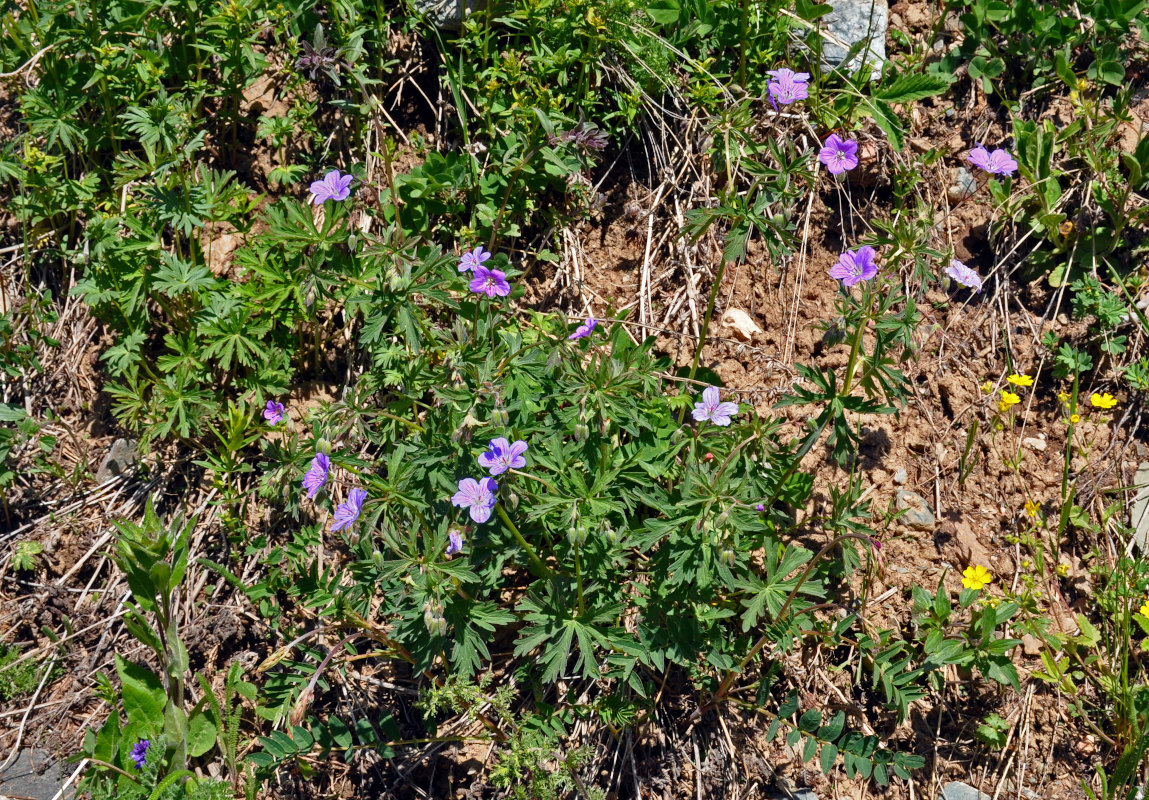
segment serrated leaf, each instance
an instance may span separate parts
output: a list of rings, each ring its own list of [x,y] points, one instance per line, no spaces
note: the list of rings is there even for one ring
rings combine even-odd
[[[877,124],[886,134],[892,149],[896,152],[900,152],[904,147],[904,130],[901,122],[897,115],[889,105],[880,99],[873,98],[867,101],[866,107]]]
[[[890,103],[906,103],[942,93],[949,87],[951,81],[939,75],[919,74],[906,74],[898,77],[888,87],[881,87],[873,93],[873,98]]]

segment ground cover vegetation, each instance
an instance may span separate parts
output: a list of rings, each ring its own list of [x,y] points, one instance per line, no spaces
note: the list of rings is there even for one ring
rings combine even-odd
[[[1142,408],[1149,381],[1146,305],[1149,16],[1145,0],[894,2],[886,61],[863,63],[861,44],[832,66],[823,4],[740,0],[513,0],[474,7],[456,31],[414,6],[380,1],[31,0],[3,8],[0,43],[4,263],[0,267],[0,498],[3,516],[1,699],[14,709],[3,743],[14,751],[29,739],[75,761],[78,789],[94,798],[747,796],[809,785],[829,796],[924,795],[954,777],[1009,796],[1133,799],[1149,780],[1149,577]]]

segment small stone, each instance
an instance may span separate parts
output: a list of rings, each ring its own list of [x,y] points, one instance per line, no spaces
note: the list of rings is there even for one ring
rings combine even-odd
[[[1040,640],[1029,634],[1022,635],[1022,649],[1026,656],[1039,656],[1042,651],[1042,644]]]
[[[123,474],[135,463],[138,457],[136,450],[136,441],[121,438],[115,441],[101,463],[96,475],[96,482],[101,484],[116,476]]]
[[[907,473],[905,467],[899,467],[896,471],[892,481],[899,485],[904,485],[907,480]]]
[[[869,43],[847,65],[848,70],[857,70],[864,61],[870,68],[872,81],[881,75],[881,65],[885,59],[885,41],[889,20],[888,0],[827,0],[833,10],[823,17],[827,32],[836,39],[844,43],[845,47],[833,40],[825,40],[823,47],[823,59],[832,67],[836,67],[842,63],[850,49],[856,44],[865,41]]]
[[[932,531],[935,524],[935,518],[932,509],[926,500],[917,493],[906,490],[899,490],[896,496],[896,508],[900,511],[905,511],[898,518],[903,524],[912,529],[924,531]]]
[[[950,782],[945,785],[939,795],[939,800],[993,800],[990,796],[981,792],[973,787],[961,782]]]
[[[973,194],[977,191],[977,183],[976,179],[971,172],[964,167],[960,166],[957,169],[957,178],[955,183],[949,187],[948,192],[950,199],[955,202],[960,200]]]
[[[1133,539],[1142,552],[1149,552],[1149,462],[1140,462],[1138,466],[1134,478],[1133,485],[1141,487],[1135,496],[1130,511],[1130,524],[1134,531]]]
[[[461,29],[463,18],[481,8],[477,0],[414,0],[413,5],[416,11],[426,16],[428,20],[441,29],[454,31]]]
[[[1043,452],[1047,449],[1047,444],[1045,440],[1037,437],[1024,437],[1021,443],[1026,447],[1036,452]]]

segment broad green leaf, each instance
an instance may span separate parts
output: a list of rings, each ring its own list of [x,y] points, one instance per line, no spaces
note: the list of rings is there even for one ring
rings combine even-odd
[[[163,726],[166,695],[161,679],[146,668],[125,660],[116,653],[115,657],[116,669],[121,681],[125,716],[132,722],[147,730],[158,732]]]

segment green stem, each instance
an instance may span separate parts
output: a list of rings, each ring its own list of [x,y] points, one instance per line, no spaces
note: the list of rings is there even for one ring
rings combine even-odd
[[[528,543],[508,516],[501,503],[495,506],[496,511],[500,518],[507,527],[526,554],[529,561],[536,571],[543,577],[553,578],[554,574],[539,557],[533,547]]]
[[[1068,427],[1061,486],[1061,510],[1056,535],[1054,554],[1058,553],[1056,546],[1068,524],[1072,506],[1071,492],[1069,486],[1069,473],[1073,449],[1073,437],[1076,425],[1072,422],[1072,418],[1077,412],[1080,384],[1080,372],[1075,370],[1072,392],[1069,407],[1069,414],[1070,422]]]
[[[580,618],[585,616],[585,607],[583,582],[581,574],[580,551],[580,547],[574,547],[574,560],[576,573],[576,577]]]
[[[862,350],[863,339],[869,318],[868,314],[860,320],[853,341],[845,375],[842,396],[849,396],[852,385],[857,359]],[[868,290],[864,290],[865,294],[864,300],[868,301]],[[867,309],[870,305],[869,302],[864,302]]]
[[[705,344],[716,298],[720,287],[727,263],[724,258],[718,269],[709,295],[697,346],[694,354],[688,379],[693,382],[698,367],[702,351]],[[679,415],[679,426],[684,422],[686,411],[685,405]]]

